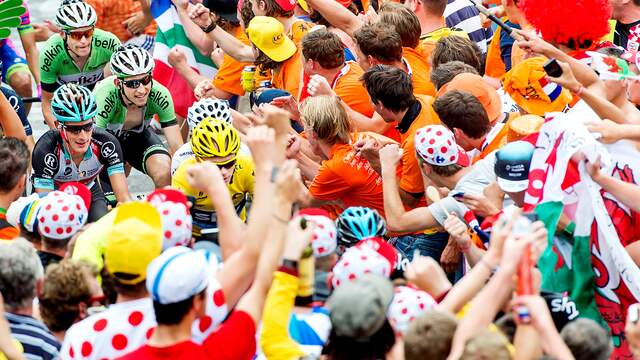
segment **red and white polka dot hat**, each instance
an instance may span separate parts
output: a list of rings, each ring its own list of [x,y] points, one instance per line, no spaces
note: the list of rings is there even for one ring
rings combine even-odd
[[[357,279],[367,274],[372,274],[388,278],[392,270],[392,265],[384,256],[367,246],[361,247],[353,247],[348,249],[333,268],[331,281],[333,288],[338,288],[343,284]]]
[[[161,217],[163,230],[163,251],[174,246],[189,246],[192,238],[192,219],[190,215],[186,197],[181,191],[173,189],[158,189],[147,196],[146,200],[155,207]]]
[[[326,210],[309,208],[301,210],[299,214],[309,221],[315,224],[314,232],[311,243],[314,256],[319,257],[326,256],[334,253],[337,247],[337,231],[334,223]]]
[[[88,212],[84,203],[81,197],[76,195],[72,195],[59,191],[53,191],[40,200],[40,209],[38,215],[38,229],[40,234],[47,238],[60,240],[70,238],[83,227],[87,220]]]
[[[393,300],[387,311],[387,316],[392,326],[397,333],[404,335],[412,321],[426,311],[435,307],[436,303],[434,299],[426,292],[405,286],[400,286],[395,288],[395,292]]]
[[[414,145],[417,152],[423,160],[432,165],[440,166],[444,166],[458,163],[460,156],[460,151],[453,134],[449,129],[441,125],[431,125],[418,129],[415,135],[414,141]]]

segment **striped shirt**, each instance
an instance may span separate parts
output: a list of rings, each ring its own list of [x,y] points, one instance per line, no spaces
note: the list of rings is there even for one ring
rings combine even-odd
[[[29,316],[19,315],[8,313],[4,313],[9,323],[12,336],[22,344],[24,351],[24,357],[29,360],[47,360],[57,358],[60,347],[60,343],[48,329],[44,324]]]
[[[482,53],[486,53],[488,48],[488,44],[493,34],[492,28],[484,29],[482,25],[478,10],[467,0],[449,0],[444,13],[446,26],[452,28],[458,28],[463,30],[468,34],[470,39],[478,45]]]

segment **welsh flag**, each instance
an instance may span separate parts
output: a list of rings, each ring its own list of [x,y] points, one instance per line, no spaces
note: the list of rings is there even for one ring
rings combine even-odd
[[[151,0],[151,12],[158,26],[155,45],[153,55],[155,60],[154,79],[167,87],[172,96],[176,114],[182,117],[186,117],[188,107],[196,100],[193,91],[185,79],[173,68],[169,64],[167,59],[170,51],[173,47],[178,47],[186,56],[188,64],[197,72],[203,76],[212,79],[217,72],[217,68],[209,57],[202,55],[187,37],[182,25],[178,14],[171,0]]]
[[[627,307],[640,299],[640,271],[623,247],[640,238],[640,217],[601,189],[589,176],[583,165],[570,160],[579,150],[593,161],[600,155],[604,164],[611,164],[610,173],[626,181],[636,182],[634,174],[640,175],[639,153],[629,144],[623,142],[606,146],[597,142],[577,118],[569,114],[554,113],[548,116],[547,120],[539,132],[528,139],[536,146],[529,175],[529,187],[525,198],[528,208],[534,208],[549,230],[549,245],[541,257],[538,264],[543,274],[543,289],[569,292],[582,316],[598,319],[593,307],[594,303],[610,329],[615,347],[612,359],[632,358],[624,336],[624,325]],[[556,223],[563,212],[573,223],[564,234],[555,234]],[[615,154],[614,160],[609,154]]]

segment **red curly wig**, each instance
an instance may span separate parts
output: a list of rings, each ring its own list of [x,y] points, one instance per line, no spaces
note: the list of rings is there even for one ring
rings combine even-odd
[[[601,38],[609,33],[609,26],[608,21],[611,15],[611,9],[608,0],[520,0],[517,5],[523,12],[527,21],[537,29],[545,40],[559,44],[567,45],[572,48],[580,48],[596,42]]]

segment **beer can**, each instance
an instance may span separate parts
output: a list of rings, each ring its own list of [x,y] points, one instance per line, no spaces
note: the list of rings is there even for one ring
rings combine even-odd
[[[255,90],[255,86],[254,77],[256,69],[256,66],[250,65],[248,65],[244,67],[244,68],[241,75],[241,81],[242,87],[245,92],[251,92]]]

